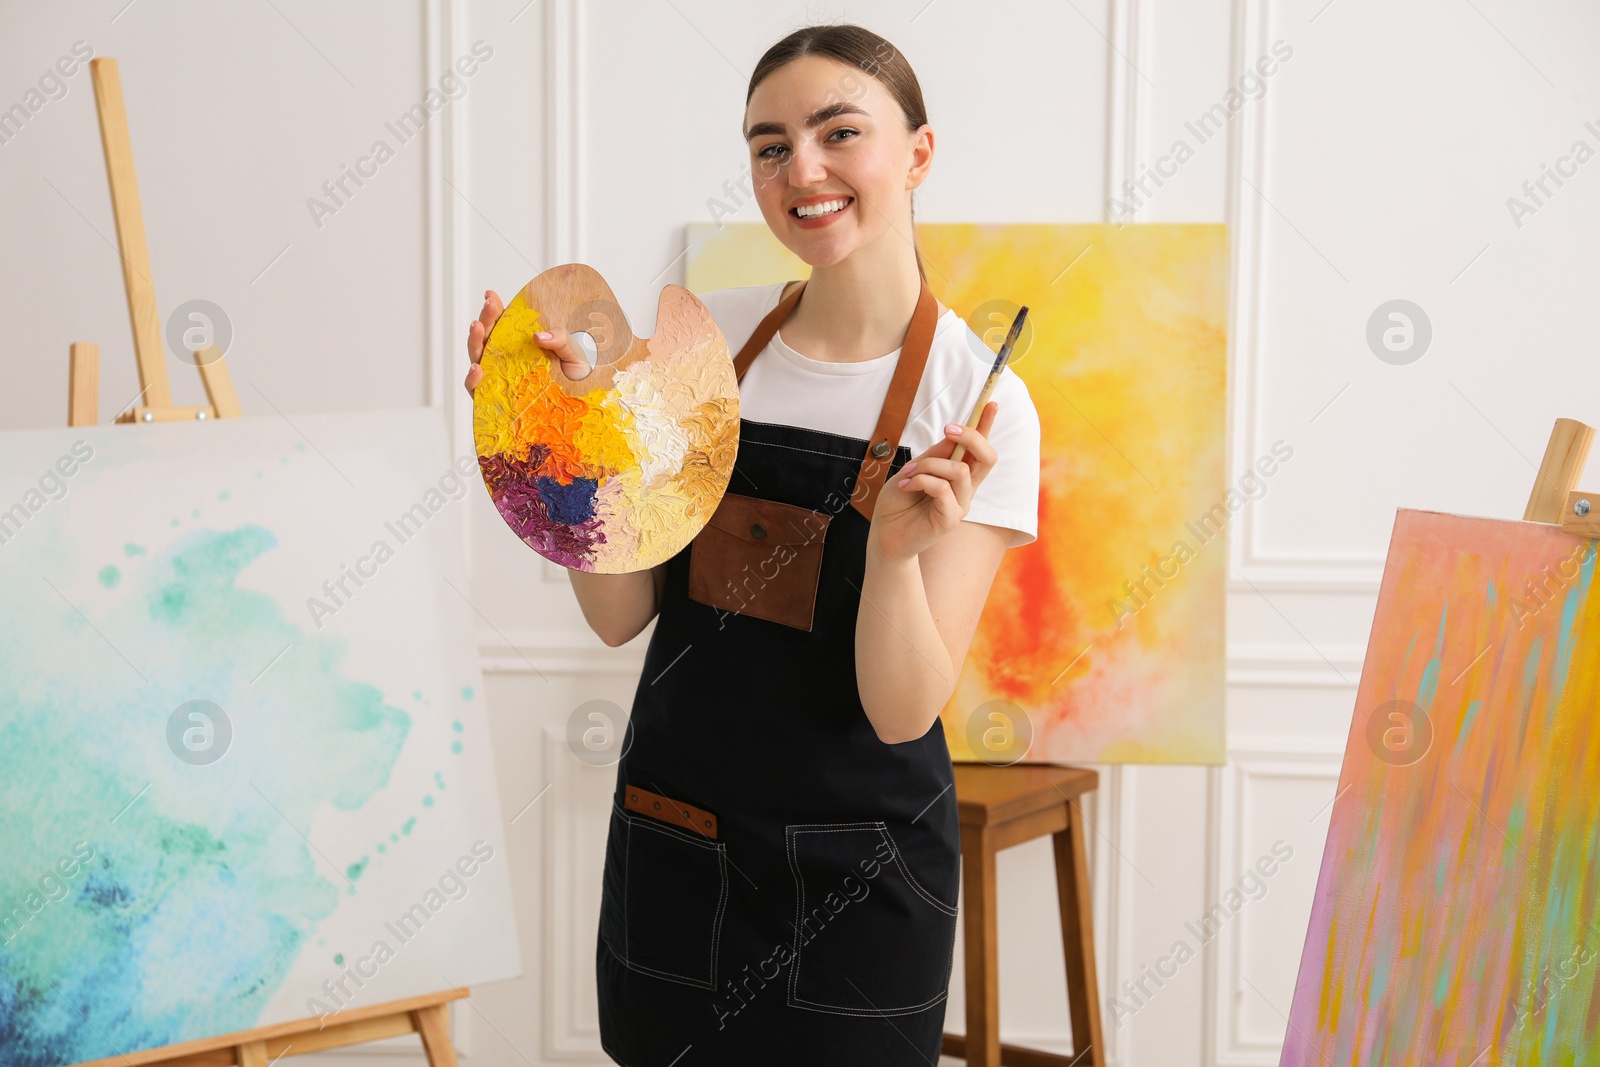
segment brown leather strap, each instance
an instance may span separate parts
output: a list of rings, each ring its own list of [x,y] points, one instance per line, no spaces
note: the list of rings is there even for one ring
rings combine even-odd
[[[884,483],[922,377],[937,323],[936,303],[923,275],[919,296],[876,427],[862,461],[852,496],[852,506],[870,522],[877,497]],[[734,360],[737,379],[741,381],[752,361],[768,344],[799,302],[806,283],[802,282],[761,320]]]
[[[624,807],[683,829],[691,830],[709,838],[717,838],[717,817],[707,810],[683,803],[629,784],[624,795]]]

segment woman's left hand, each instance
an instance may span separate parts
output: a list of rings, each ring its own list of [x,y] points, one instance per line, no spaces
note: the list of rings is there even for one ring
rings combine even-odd
[[[875,504],[869,535],[878,552],[890,560],[912,559],[965,519],[975,489],[994,467],[998,455],[986,436],[993,423],[999,403],[992,400],[987,403],[976,428],[947,424],[946,436],[887,478]],[[961,459],[950,458],[958,443],[965,446]]]

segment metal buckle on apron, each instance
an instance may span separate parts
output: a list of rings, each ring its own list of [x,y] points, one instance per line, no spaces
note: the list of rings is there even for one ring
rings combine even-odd
[[[731,613],[751,616],[810,632],[826,533],[832,516],[804,507],[726,492],[713,516],[692,543],[687,592],[691,600]]]

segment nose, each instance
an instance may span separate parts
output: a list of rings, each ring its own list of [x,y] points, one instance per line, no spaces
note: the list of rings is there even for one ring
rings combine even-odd
[[[817,184],[826,178],[826,168],[823,163],[821,148],[812,137],[801,138],[793,147],[787,170],[789,185],[800,187]]]

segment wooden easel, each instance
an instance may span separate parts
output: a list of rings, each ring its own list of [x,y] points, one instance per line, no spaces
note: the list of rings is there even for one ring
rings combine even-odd
[[[100,56],[90,64],[141,389],[133,405],[115,417],[116,422],[154,422],[240,416],[241,411],[220,351],[213,345],[193,354],[210,404],[198,407],[173,407],[164,360],[161,332],[117,60]],[[98,421],[98,345],[75,341],[70,348],[68,423],[73,426],[92,425]]]
[[[1580,491],[1573,488],[1584,469],[1595,435],[1595,429],[1577,420],[1557,418],[1535,484],[1523,517],[1527,521],[1560,525],[1565,532],[1585,537],[1600,537],[1600,493]]]
[[[114,422],[148,422],[240,417],[241,411],[221,351],[213,345],[193,353],[209,403],[198,407],[173,407],[165,368],[161,332],[118,67],[114,59],[101,57],[90,63],[141,387],[138,400],[114,418]],[[471,990],[455,989],[339,1012],[332,1025],[314,1017],[85,1062],[79,1067],[232,1067],[266,1067],[278,1058],[370,1042],[410,1033],[419,1034],[431,1067],[459,1067],[449,1033],[449,1002],[466,998]],[[98,422],[98,345],[75,341],[70,348],[68,425],[93,426]]]
[[[434,1067],[459,1067],[448,1030],[448,1002],[467,997],[470,991],[463,989],[400,1000],[339,1013],[344,1022],[322,1027],[316,1017],[236,1033],[86,1062],[78,1067],[234,1067],[267,1067],[281,1056],[302,1054],[370,1042],[414,1032],[419,1033],[430,1064]]]

